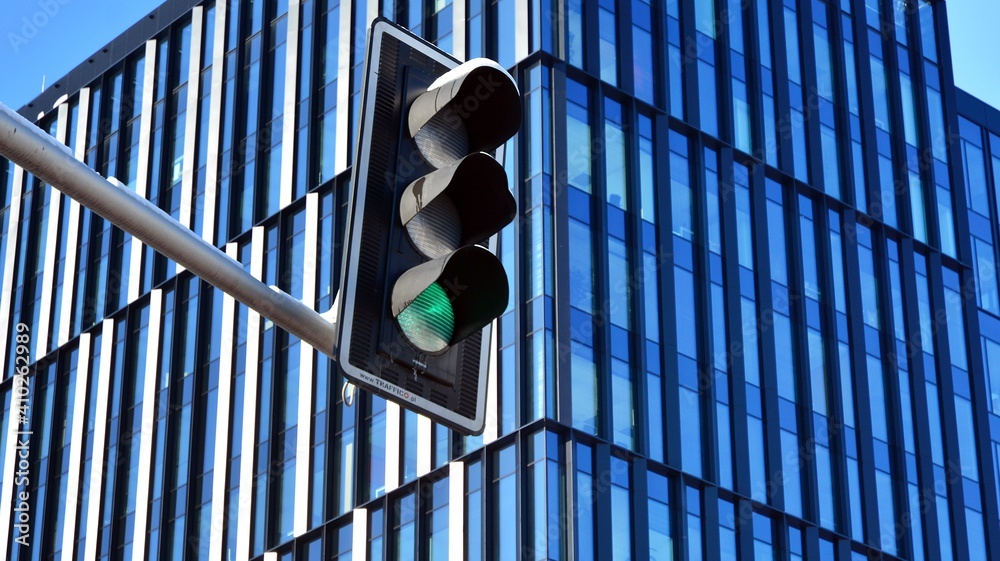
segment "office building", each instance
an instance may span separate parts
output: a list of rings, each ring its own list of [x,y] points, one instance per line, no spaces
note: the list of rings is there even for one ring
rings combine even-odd
[[[496,324],[486,432],[467,438],[363,392],[348,406],[336,364],[11,164],[1,166],[0,382],[0,545],[7,559],[394,560],[414,559],[691,560],[1000,560],[1000,302],[997,277],[1000,113],[954,87],[944,0],[477,0],[393,1],[289,0],[229,2],[170,0],[20,110],[96,170],[120,181],[241,262],[251,273],[325,312],[339,286],[342,236],[361,97],[366,28],[383,14],[463,59],[487,55],[510,69],[524,97],[523,125],[504,153],[520,216],[498,239],[513,293],[508,310]],[[31,362],[27,485],[16,483],[21,440],[14,365],[22,342]],[[28,527],[18,529],[20,493],[27,492]]]

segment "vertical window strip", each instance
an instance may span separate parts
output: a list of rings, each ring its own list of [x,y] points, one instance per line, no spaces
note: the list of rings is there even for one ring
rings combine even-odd
[[[829,437],[830,420],[828,386],[835,380],[828,375],[827,367],[832,361],[825,356],[829,334],[824,332],[824,319],[821,315],[824,304],[830,300],[830,296],[821,289],[818,259],[819,249],[817,245],[817,225],[814,219],[817,205],[810,198],[799,195],[799,231],[803,253],[801,261],[806,302],[805,313],[807,339],[804,351],[808,356],[813,422],[813,433],[817,489],[835,489],[835,484]],[[818,492],[819,523],[826,528],[835,529],[837,503],[830,492]]]
[[[633,524],[631,486],[631,467],[628,461],[612,455],[610,459],[610,482],[611,530],[611,541],[612,559],[632,559],[632,540]]]
[[[594,355],[596,319],[594,244],[591,225],[594,202],[591,193],[592,156],[591,151],[592,141],[587,87],[567,78],[567,138],[580,139],[567,155],[568,197],[570,203],[569,222],[571,347],[572,413],[574,427],[596,435],[598,431],[598,401],[597,368]]]
[[[674,242],[674,273],[675,323],[677,327],[677,369],[680,386],[679,393],[681,432],[691,445],[685,447],[682,456],[682,470],[701,477],[703,466],[702,402],[700,392],[700,378],[702,374],[699,366],[700,338],[698,303],[698,280],[695,273],[695,206],[690,165],[688,158],[689,139],[681,133],[670,131],[670,163]]]
[[[901,539],[910,541],[914,559],[920,560],[924,559],[923,540],[923,511],[921,504],[919,475],[913,467],[917,465],[916,461],[916,442],[914,416],[912,379],[909,362],[912,357],[908,351],[914,341],[908,341],[907,334],[908,330],[904,310],[902,282],[902,268],[900,263],[899,246],[894,240],[887,240],[889,263],[889,279],[891,292],[895,347],[894,357],[898,371],[898,386],[903,438],[903,447],[906,460],[902,467],[905,481],[905,501],[901,501],[908,509],[907,516],[900,518],[909,523],[901,526]]]
[[[785,43],[790,107],[789,122],[790,138],[792,146],[793,166],[793,172],[794,176],[804,181],[810,181],[808,154],[808,138],[805,119],[807,100],[802,78],[803,72],[803,66],[797,8],[797,0],[786,0],[784,8]]]
[[[669,107],[670,115],[682,120],[685,115],[685,102],[683,82],[683,62],[681,45],[683,40],[680,29],[679,1],[667,1],[667,31],[668,35],[667,40],[668,74]]]
[[[121,431],[122,423],[122,402],[126,353],[125,340],[128,330],[128,321],[119,321],[117,326],[109,325],[110,319],[105,324],[104,337],[111,339],[110,344],[112,350],[107,371],[110,376],[110,395],[108,399],[109,406],[106,432]],[[86,551],[96,553],[97,558],[106,559],[111,555],[112,540],[111,525],[115,514],[113,501],[115,496],[116,478],[123,476],[115,470],[108,470],[103,479],[103,488],[91,489],[103,495],[103,499],[91,500],[91,514],[98,514],[99,520],[95,519],[96,532],[88,533],[93,539]],[[107,452],[104,456],[105,461],[109,465],[125,462],[125,439],[109,440]],[[119,441],[123,447],[119,458]],[[91,483],[96,481],[92,476]]]
[[[1000,301],[997,282],[997,270],[992,228],[987,225],[992,214],[989,203],[988,158],[984,149],[982,131],[979,125],[960,117],[959,119],[966,197],[969,215],[972,257],[978,307],[1000,316]],[[1000,163],[995,151],[992,162]],[[1000,171],[999,166],[993,171]]]
[[[566,32],[564,50],[564,57],[570,64],[579,68],[584,68],[584,9],[583,0],[566,0]],[[472,8],[469,13],[474,12],[482,0],[472,0]],[[475,30],[474,22],[469,25]]]
[[[761,70],[761,103],[763,120],[761,124],[764,147],[759,152],[763,154],[766,162],[773,166],[778,167],[778,136],[776,124],[777,120],[774,92],[774,76],[772,60],[772,42],[769,12],[769,0],[756,0],[757,18],[758,53],[760,58]]]
[[[837,314],[837,333],[840,388],[845,444],[847,451],[845,459],[848,497],[850,509],[848,518],[849,526],[846,530],[856,539],[863,539],[865,527],[860,485],[860,467],[857,454],[858,440],[856,421],[854,391],[854,376],[848,329],[844,248],[840,213],[830,209],[828,219],[830,230],[831,262],[833,271],[835,307]]]
[[[82,437],[82,468],[80,472],[80,483],[77,497],[76,510],[76,533],[72,538],[75,544],[73,550],[79,556],[84,550],[84,546],[87,536],[90,496],[92,491],[90,483],[94,462],[94,449],[97,444],[103,447],[103,443],[96,442],[97,412],[97,402],[100,389],[99,383],[100,379],[103,341],[103,334],[99,331],[95,331],[91,339],[91,343],[88,369],[88,386],[82,390],[85,394],[85,409],[79,413],[84,416],[84,433]]]
[[[618,47],[618,29],[617,8],[615,0],[599,0],[598,12],[599,24],[599,34],[600,78],[613,86],[618,86],[619,66],[617,51]],[[514,35],[506,35],[503,37],[510,37]]]
[[[731,137],[736,148],[748,154],[752,152],[752,123],[753,113],[750,109],[750,100],[747,82],[747,67],[743,9],[746,3],[742,0],[727,0],[729,41],[731,50],[730,55],[730,63],[732,79],[731,91],[733,98],[733,129]]]
[[[861,278],[862,302],[866,335],[866,356],[872,432],[876,451],[876,457],[889,459],[888,463],[875,464],[876,485],[880,527],[881,548],[893,554],[897,552],[897,540],[894,492],[894,479],[890,451],[894,444],[891,436],[896,420],[889,417],[888,384],[885,374],[887,369],[882,359],[881,333],[883,329],[882,318],[882,304],[879,297],[880,286],[885,280],[880,278],[875,269],[875,258],[872,232],[860,224],[857,228],[859,265]]]
[[[869,211],[874,217],[893,227],[897,227],[897,217],[893,155],[891,150],[893,133],[892,109],[895,99],[891,96],[890,83],[891,78],[883,52],[883,36],[875,30],[869,29],[870,67],[878,150],[879,180],[880,189],[878,199],[872,202]]]
[[[574,447],[574,459],[575,469],[574,484],[576,503],[574,510],[575,538],[574,551],[578,560],[585,561],[594,561],[596,557],[596,548],[595,509],[597,497],[595,492],[594,465],[593,448],[581,442],[577,442]]]
[[[661,374],[660,315],[659,273],[665,262],[664,257],[657,249],[657,232],[654,194],[655,190],[654,149],[655,145],[652,136],[652,121],[641,114],[639,118],[640,137],[639,167],[641,220],[642,274],[636,281],[642,283],[642,295],[644,310],[644,323],[646,367],[646,406],[648,417],[647,432],[649,445],[647,452],[650,458],[661,462],[665,460],[662,392],[663,382]]]
[[[728,329],[726,324],[729,320],[724,294],[722,230],[721,218],[723,214],[718,152],[707,147],[704,152],[707,217],[707,236],[709,240],[709,301],[711,313],[711,350],[708,362],[704,369],[714,382],[714,410],[716,431],[715,440],[717,444],[715,452],[717,456],[715,463],[718,469],[717,480],[721,486],[731,489],[733,485],[733,455],[731,437],[731,411],[729,403],[730,385]]]
[[[106,486],[105,506],[110,516],[105,517],[104,531],[111,532],[112,523],[121,528],[133,527],[135,521],[137,473],[141,440],[141,433],[134,428],[142,426],[143,409],[155,407],[153,403],[144,403],[144,385],[155,383],[155,378],[148,379],[144,376],[134,377],[125,373],[147,372],[146,354],[150,329],[150,306],[142,307],[136,314],[127,343],[129,347],[128,368],[116,360],[115,377],[128,378],[121,383],[123,401],[116,412],[113,406],[113,413],[120,414],[121,422],[119,429],[121,448],[117,457],[119,464],[113,485]],[[101,556],[122,554],[131,555],[133,535],[128,535],[124,532],[117,532],[117,539],[111,546],[115,550],[102,550]],[[121,505],[117,510],[111,510],[110,505]]]
[[[160,338],[161,350],[159,364],[156,370],[156,402],[168,405],[157,407],[155,421],[152,469],[152,482],[149,496],[151,516],[149,521],[148,554],[152,559],[160,559],[162,550],[166,559],[173,553],[170,549],[173,544],[173,501],[164,500],[164,495],[169,495],[171,490],[166,471],[170,472],[171,479],[175,476],[177,465],[167,465],[175,461],[174,453],[177,442],[178,431],[170,426],[171,421],[176,422],[176,416],[170,416],[170,412],[175,410],[178,404],[171,400],[170,389],[174,381],[171,376],[174,366],[172,359],[175,355],[174,337],[175,333],[175,291],[169,290],[163,294],[161,314]],[[168,429],[172,438],[169,447],[167,443]],[[190,439],[184,441],[186,447]]]
[[[486,0],[468,0],[468,48],[467,55],[469,59],[483,56],[484,50],[484,32],[485,20],[484,13]],[[576,0],[576,4],[570,4],[567,20],[567,50],[570,54],[570,63],[582,68],[582,59],[573,59],[572,52],[583,56],[579,46],[582,42],[582,9],[579,5],[580,0]]]
[[[694,45],[696,49],[697,60],[698,94],[700,114],[700,129],[714,136],[719,136],[718,127],[718,109],[716,67],[716,32],[717,22],[715,10],[715,0],[695,0],[696,41]]]
[[[773,537],[773,522],[766,514],[754,512],[752,515],[752,528],[754,556],[756,561],[775,561],[775,546]]]
[[[527,71],[528,90],[526,105],[529,111],[528,124],[530,131],[526,131],[528,162],[525,184],[528,188],[526,218],[527,230],[530,234],[528,257],[531,280],[527,297],[528,304],[538,309],[550,310],[553,305],[555,271],[553,241],[552,170],[550,69],[542,65],[535,65]],[[552,313],[543,312],[533,315],[535,322],[525,327],[530,353],[525,374],[530,392],[528,396],[531,420],[555,415],[554,340],[554,326],[547,323]],[[512,287],[518,284],[515,279],[509,278]]]
[[[903,61],[907,62],[905,68],[901,68],[900,81],[902,97],[905,134],[906,143],[913,148],[920,146],[921,139],[917,125],[916,114],[916,93],[908,72],[908,59],[909,55],[906,49],[900,48],[900,65],[904,66]],[[908,161],[911,211],[913,235],[922,242],[927,243],[927,214],[925,208],[925,203],[923,182],[919,175],[920,162]]]
[[[492,504],[491,521],[487,524],[487,528],[492,528],[493,558],[500,559],[513,559],[520,549],[517,537],[519,517],[511,514],[517,512],[519,479],[517,465],[517,448],[514,443],[495,452],[492,459],[493,476],[491,484],[492,500],[487,503]]]
[[[607,256],[607,292],[611,339],[611,373],[610,382],[612,394],[611,420],[612,424],[612,439],[616,444],[631,449],[635,449],[633,385],[630,351],[632,346],[633,316],[633,291],[634,281],[629,273],[636,268],[631,264],[626,241],[626,212],[635,181],[626,172],[626,141],[624,132],[628,127],[623,116],[622,105],[610,99],[605,99],[605,179],[607,203],[605,207],[609,232]]]
[[[748,449],[750,453],[750,486],[752,499],[764,502],[768,501],[767,484],[767,462],[766,445],[763,421],[763,406],[760,375],[761,369],[759,349],[760,336],[754,276],[755,260],[754,256],[752,195],[750,189],[751,170],[738,163],[734,169],[734,182],[736,191],[737,243],[739,248],[741,309],[742,325],[742,348],[743,352],[747,415]]]
[[[482,559],[485,553],[484,548],[485,531],[483,506],[484,502],[483,479],[483,464],[482,460],[477,459],[466,464],[466,482],[465,499],[466,527],[468,531],[464,532],[465,538],[465,553],[467,559]],[[372,559],[378,559],[382,558],[373,556]]]
[[[847,106],[849,110],[849,124],[852,170],[853,176],[850,178],[854,185],[853,195],[855,207],[863,212],[867,212],[868,206],[868,200],[861,132],[858,66],[856,59],[856,51],[853,27],[854,20],[849,13],[845,13],[841,16],[841,28],[843,44],[844,73],[847,95]]]
[[[671,485],[668,477],[652,471],[648,471],[646,484],[647,494],[647,518],[649,525],[649,539],[650,557],[657,559],[671,559],[675,558],[674,527],[669,497]]]
[[[651,105],[658,105],[658,95],[660,81],[657,70],[659,68],[657,43],[656,24],[659,20],[658,3],[650,0],[632,0],[632,23],[633,67],[634,92],[636,97]]]
[[[446,476],[429,484],[429,499],[424,499],[424,513],[425,531],[424,538],[426,542],[427,559],[431,561],[447,561],[448,557],[449,535],[449,511],[448,504],[449,480]]]
[[[527,465],[525,472],[531,489],[528,494],[532,503],[527,519],[528,529],[528,542],[527,547],[534,551],[537,559],[560,559],[566,548],[565,540],[566,526],[562,524],[555,524],[551,521],[564,519],[563,504],[564,470],[560,457],[559,435],[546,431],[542,431],[529,436],[525,442]]]
[[[777,387],[779,399],[779,415],[780,439],[785,507],[787,511],[798,516],[802,515],[802,501],[800,451],[797,409],[800,379],[806,375],[797,368],[796,359],[797,353],[791,318],[792,308],[788,270],[789,258],[786,250],[791,244],[787,244],[786,235],[784,189],[779,183],[766,179],[767,201],[768,242],[770,254],[770,262],[773,317],[772,327],[777,375]]]
[[[937,330],[934,325],[935,317],[932,312],[930,293],[931,287],[928,271],[928,260],[926,256],[915,254],[915,263],[917,282],[917,301],[919,316],[922,352],[925,374],[925,384],[927,399],[927,418],[930,430],[931,456],[935,480],[945,480],[945,470],[944,436],[941,415],[941,398],[937,381],[939,377],[936,358],[934,337]],[[950,499],[947,485],[934,485],[941,559],[946,560],[954,559],[950,517]]]

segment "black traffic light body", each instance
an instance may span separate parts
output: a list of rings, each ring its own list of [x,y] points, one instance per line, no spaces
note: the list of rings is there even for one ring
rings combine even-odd
[[[340,318],[339,364],[346,377],[359,386],[427,416],[467,435],[483,432],[491,323],[508,306],[509,294],[505,271],[496,256],[483,245],[517,215],[502,166],[487,154],[515,133],[520,125],[520,98],[512,79],[494,63],[474,62],[461,66],[454,58],[388,20],[376,19],[370,31],[358,149],[352,176]]]

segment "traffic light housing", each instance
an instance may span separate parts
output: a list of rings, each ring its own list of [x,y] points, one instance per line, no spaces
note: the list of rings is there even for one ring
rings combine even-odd
[[[515,82],[497,63],[482,58],[463,63],[385,19],[377,19],[370,30],[358,148],[352,175],[340,319],[339,363],[345,376],[360,387],[397,402],[465,434],[481,434],[485,425],[485,399],[491,324],[508,307],[510,291],[503,266],[490,248],[495,235],[515,218],[518,211],[503,167],[491,154],[518,131],[521,121],[521,100]]]

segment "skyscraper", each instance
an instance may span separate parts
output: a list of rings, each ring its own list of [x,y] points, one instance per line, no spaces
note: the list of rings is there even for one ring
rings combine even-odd
[[[503,151],[520,218],[500,234],[499,249],[513,291],[509,308],[496,324],[486,433],[466,439],[380,398],[345,391],[336,364],[13,165],[1,166],[0,372],[0,544],[9,559],[371,559],[735,560],[1000,559],[1000,309],[996,273],[1000,230],[1000,113],[954,88],[944,1],[917,0],[511,0],[206,2],[170,0],[20,110],[100,173],[114,177],[235,258],[255,275],[324,312],[332,306],[340,276],[342,235],[361,96],[366,28],[383,14],[463,59],[487,55],[511,70],[524,98],[523,128]],[[16,372],[29,361],[27,390]]]

